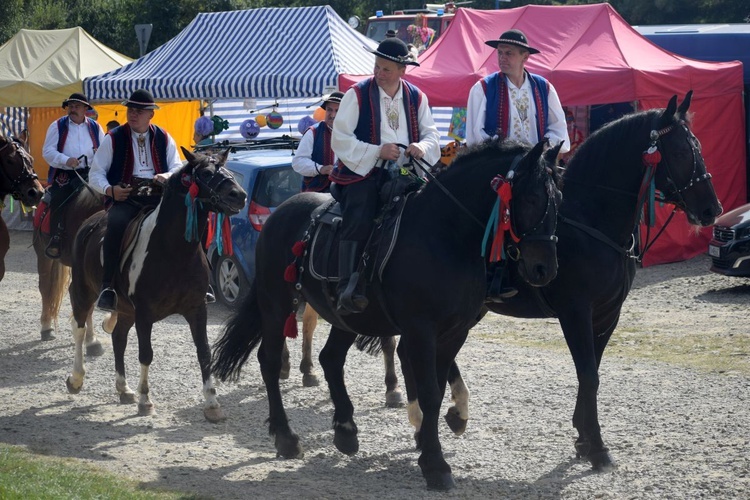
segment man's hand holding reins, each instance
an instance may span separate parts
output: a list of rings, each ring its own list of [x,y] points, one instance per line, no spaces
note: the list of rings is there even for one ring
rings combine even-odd
[[[405,155],[416,159],[421,160],[424,155],[424,151],[421,146],[416,143],[412,143],[405,149]]]

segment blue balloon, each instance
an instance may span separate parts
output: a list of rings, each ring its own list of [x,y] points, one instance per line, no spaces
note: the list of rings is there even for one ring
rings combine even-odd
[[[243,121],[240,127],[240,132],[242,136],[246,139],[252,139],[258,136],[260,132],[260,127],[254,119],[248,119]]]
[[[298,123],[298,130],[300,134],[304,134],[307,129],[311,126],[316,124],[318,122],[311,116],[303,116]]]

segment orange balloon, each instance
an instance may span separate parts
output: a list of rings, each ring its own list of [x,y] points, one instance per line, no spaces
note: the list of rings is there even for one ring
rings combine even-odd
[[[256,123],[261,127],[265,127],[267,124],[267,120],[265,115],[257,115],[255,119]]]
[[[313,118],[317,121],[319,122],[325,120],[325,110],[319,107],[318,107],[313,114]]]

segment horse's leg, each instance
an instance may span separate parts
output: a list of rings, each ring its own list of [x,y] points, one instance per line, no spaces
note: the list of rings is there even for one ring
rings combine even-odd
[[[8,229],[6,224],[0,216],[0,282],[3,278],[5,273],[5,266],[4,259],[8,252],[10,248],[10,238]]]
[[[279,382],[282,362],[282,352],[285,346],[285,339],[282,333],[284,328],[285,318],[272,315],[264,315],[262,323],[262,338],[257,355],[262,375],[267,391],[269,410],[269,433],[274,436],[277,455],[286,458],[301,458],[304,454],[299,442],[299,437],[294,433],[289,425],[289,420],[284,408]]]
[[[469,391],[465,384],[461,375],[457,364],[454,360],[449,369],[448,376],[448,380],[451,390],[451,398],[454,403],[448,410],[444,418],[448,425],[455,435],[459,436],[463,434],[466,429],[469,416],[469,411],[468,407],[469,401]]]
[[[450,342],[437,346],[437,338],[421,324],[415,323],[408,328],[405,324],[401,340],[404,345],[404,353],[409,360],[416,385],[418,402],[423,415],[421,428],[419,432],[419,441],[422,451],[418,461],[427,485],[428,489],[447,490],[454,487],[451,468],[444,459],[438,433],[439,412],[444,394],[449,368],[462,344],[468,331],[462,335],[454,336]]]
[[[88,315],[88,310],[84,310],[82,306],[78,306],[73,304],[73,316],[70,321],[75,348],[74,355],[74,360],[72,372],[66,379],[66,385],[69,393],[77,395],[80,391],[84,382],[85,372],[83,349],[84,340],[86,336],[86,319]]]
[[[116,374],[115,384],[120,399],[120,403],[125,404],[132,404],[136,402],[135,393],[129,386],[126,379],[125,372],[124,355],[128,340],[128,333],[134,322],[132,316],[124,316],[120,315],[112,334],[112,342]]]
[[[398,386],[398,378],[396,374],[395,365],[396,337],[382,337],[381,342],[385,371],[386,399],[386,407],[393,408],[404,407],[402,391]]]
[[[113,331],[117,322],[118,316],[117,312],[110,312],[106,314],[105,313],[105,317],[102,322],[101,326],[103,331],[111,335]]]
[[[40,319],[41,327],[41,340],[46,341],[53,340],[58,314],[65,292],[65,288],[68,280],[69,268],[57,260],[47,258],[44,254],[44,247],[38,247],[45,242],[35,242],[35,251],[37,255],[38,286],[42,300],[42,310]],[[34,238],[42,238],[37,232]]]
[[[137,393],[139,394],[138,407],[138,416],[149,416],[155,414],[154,404],[150,399],[150,395],[148,379],[148,374],[150,366],[153,360],[153,350],[151,340],[153,321],[146,314],[140,313],[136,313],[135,324],[138,341],[140,372],[139,382],[137,388]]]
[[[579,385],[573,419],[573,425],[577,429],[579,436],[576,441],[575,446],[578,456],[589,460],[595,470],[602,470],[615,465],[603,441],[598,417],[597,394],[599,385],[598,366],[592,320],[590,311],[565,311],[559,318],[562,329],[576,368]]]
[[[226,416],[221,408],[216,396],[216,392],[210,372],[211,352],[207,335],[207,312],[205,304],[196,310],[195,314],[185,316],[190,328],[194,343],[196,347],[198,360],[201,372],[203,385],[203,394],[205,402],[204,407],[204,416],[210,422],[217,423],[226,420]]]
[[[287,344],[286,339],[284,337],[283,348],[281,354],[281,366],[279,374],[279,379],[283,380],[287,380],[290,375],[290,355]]]
[[[91,356],[101,356],[104,352],[104,350],[96,335],[93,325],[93,312],[94,308],[92,304],[87,316],[85,332],[86,355]]]
[[[405,352],[404,342],[399,341],[397,349],[397,353],[399,357],[401,365],[402,373],[407,394],[407,413],[409,422],[415,428],[414,437],[417,451],[421,449],[419,434],[422,425],[423,417],[419,404],[417,393],[416,383],[410,362]]]
[[[344,378],[344,366],[349,349],[356,339],[356,335],[332,326],[329,336],[319,356],[319,361],[324,373],[329,389],[334,408],[333,424],[334,432],[334,444],[338,450],[347,455],[352,455],[358,451],[359,444],[357,435],[358,430],[353,418],[353,406],[346,389]]]
[[[319,380],[317,376],[314,372],[312,357],[312,350],[313,336],[318,320],[318,313],[308,304],[306,304],[302,320],[303,343],[302,346],[302,359],[300,365],[300,370],[303,375],[303,387],[314,387],[319,385]]]

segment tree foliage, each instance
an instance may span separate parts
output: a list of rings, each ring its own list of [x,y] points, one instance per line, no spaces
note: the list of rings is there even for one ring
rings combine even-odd
[[[134,58],[140,55],[134,25],[152,23],[153,28],[148,47],[151,51],[174,37],[192,21],[198,13],[266,7],[308,6],[321,5],[320,0],[183,0],[179,1],[125,0],[3,0],[5,8],[0,20],[0,43],[4,43],[22,29],[56,29],[80,26],[101,42],[117,51]],[[700,23],[737,23],[750,22],[750,3],[745,0],[610,0],[611,5],[632,25]],[[389,13],[395,10],[419,8],[424,4],[421,0],[332,0],[327,3],[345,20],[355,14],[364,20],[379,10]],[[497,3],[502,10],[529,4],[550,5],[575,5],[597,3],[601,0],[515,0]],[[495,9],[496,0],[475,0],[468,6],[479,9]]]

